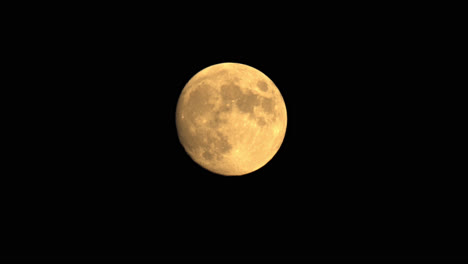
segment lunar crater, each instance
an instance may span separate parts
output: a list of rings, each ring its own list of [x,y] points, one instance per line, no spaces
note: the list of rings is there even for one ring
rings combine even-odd
[[[212,160],[214,157],[212,152],[206,151],[203,153],[203,157],[207,160]]]
[[[236,100],[242,96],[242,92],[240,87],[234,83],[228,83],[221,86],[221,96],[225,104],[232,102],[234,100]]]
[[[266,82],[261,80],[260,79],[257,83],[257,87],[262,91],[266,92],[268,90],[268,86]]]
[[[257,124],[260,126],[265,126],[267,124],[264,118],[262,117],[258,117],[257,120]]]
[[[252,113],[255,106],[259,105],[260,101],[258,96],[251,92],[245,92],[247,93],[243,93],[241,97],[236,101],[236,104],[238,108],[241,112],[248,113]]]
[[[275,113],[275,109],[274,107],[275,103],[273,99],[271,98],[266,98],[266,97],[262,99],[262,104],[261,102],[262,107],[265,112],[273,117],[274,120],[276,116],[274,113]]]
[[[225,154],[229,153],[232,149],[232,145],[230,144],[227,136],[222,133],[218,131],[208,131],[205,129],[199,129],[196,133],[192,135],[190,140],[182,136],[181,141],[184,145],[188,152],[195,156],[197,152],[198,153],[202,153],[203,158],[206,160],[215,160],[219,161],[223,159]]]

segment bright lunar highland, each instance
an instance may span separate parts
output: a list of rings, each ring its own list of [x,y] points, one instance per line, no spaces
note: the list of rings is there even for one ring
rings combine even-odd
[[[285,136],[287,123],[287,115],[285,103],[280,92],[274,83],[264,74],[255,68],[239,63],[221,63],[213,65],[202,70],[192,77],[185,86],[180,95],[176,110],[176,125],[179,139],[186,152],[197,163],[204,168],[214,173],[227,176],[238,176],[247,174],[257,170],[270,161],[279,149]]]

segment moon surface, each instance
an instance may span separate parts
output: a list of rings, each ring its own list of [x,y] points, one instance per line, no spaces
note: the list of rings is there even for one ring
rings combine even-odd
[[[239,63],[220,63],[205,68],[192,77],[185,86],[180,95],[176,110],[176,125],[179,139],[186,152],[197,163],[204,168],[214,173],[226,176],[238,176],[247,174],[257,170],[270,161],[279,149],[285,136],[287,121],[287,115],[285,103],[280,92],[274,83],[264,74],[255,68]]]

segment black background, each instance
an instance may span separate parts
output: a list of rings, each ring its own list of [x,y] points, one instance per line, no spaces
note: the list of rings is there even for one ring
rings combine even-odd
[[[129,5],[23,7],[11,24],[22,29],[13,32],[16,58],[14,66],[26,70],[17,79],[13,89],[16,96],[8,113],[14,124],[13,150],[8,161],[13,167],[4,185],[6,228],[12,235],[7,237],[3,256],[21,258],[124,258],[135,259],[256,258],[285,259],[420,258],[459,258],[466,253],[466,239],[463,235],[461,175],[453,168],[458,159],[447,150],[456,120],[451,119],[459,105],[447,102],[440,76],[431,70],[440,58],[434,51],[438,38],[434,32],[438,31],[437,13],[426,14],[424,7],[357,6],[340,4],[259,8],[240,4],[236,7],[166,6],[130,6]],[[222,177],[206,171],[191,160],[178,140],[175,124],[175,109],[179,94],[188,80],[203,68],[220,62],[240,62],[259,69],[273,80],[283,95],[288,113],[288,126],[284,142],[276,156],[260,170],[242,177]]]

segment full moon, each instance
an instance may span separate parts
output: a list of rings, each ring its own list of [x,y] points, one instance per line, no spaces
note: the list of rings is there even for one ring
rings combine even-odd
[[[181,92],[176,109],[176,124],[179,140],[189,156],[202,167],[214,173],[226,176],[238,176],[248,174],[261,168],[272,159],[279,149],[285,136],[287,123],[287,115],[285,103],[280,92],[272,80],[255,68],[239,63],[221,63],[207,67],[196,74],[190,79]]]

